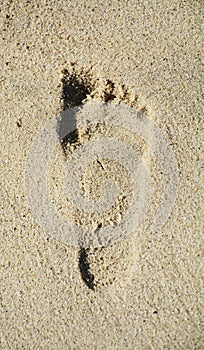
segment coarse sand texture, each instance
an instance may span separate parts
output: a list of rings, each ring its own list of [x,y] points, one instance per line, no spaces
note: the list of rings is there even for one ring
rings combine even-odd
[[[1,204],[0,217],[1,239],[1,350],[37,349],[56,350],[147,350],[152,349],[199,350],[203,349],[201,327],[202,312],[201,303],[201,182],[202,166],[201,162],[202,74],[201,48],[202,1],[141,0],[70,1],[54,0],[23,1],[2,0],[0,13],[0,49],[1,61],[0,132]]]

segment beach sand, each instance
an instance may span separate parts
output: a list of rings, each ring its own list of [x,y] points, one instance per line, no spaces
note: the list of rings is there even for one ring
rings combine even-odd
[[[201,55],[202,46],[201,31],[201,1],[95,1],[24,1],[3,1],[0,14],[1,20],[1,177],[1,349],[45,349],[49,350],[78,349],[96,350],[151,349],[202,349],[201,334],[201,280],[200,273],[201,239],[201,137],[200,128],[202,112],[201,93],[202,70]],[[30,206],[26,191],[26,175],[28,152],[33,142],[46,125],[64,110],[82,103],[103,103],[123,105],[141,112],[165,134],[176,159],[178,168],[178,183],[176,200],[168,219],[159,231],[154,233],[149,229],[164,190],[162,172],[158,160],[149,154],[144,140],[134,138],[130,130],[108,130],[115,136],[130,143],[139,157],[145,151],[144,157],[155,191],[146,217],[138,228],[130,234],[103,246],[76,244],[64,244],[62,239],[57,239],[40,225]],[[113,177],[124,195],[118,205],[118,211],[102,214],[101,223],[93,219],[98,231],[112,220],[120,220],[127,208],[126,198],[132,193],[127,170],[113,161],[106,161],[104,155],[104,161],[92,163],[87,170],[81,183],[82,189],[89,199],[98,200],[101,193],[100,181],[105,181],[104,177]],[[69,205],[63,197],[61,167],[65,159],[94,135],[103,131],[90,128],[88,133],[81,130],[73,142],[60,146],[56,150],[50,172],[51,199],[62,216],[66,216]],[[90,222],[81,219],[80,212],[75,212],[71,218],[79,225],[86,227]],[[124,117],[124,129],[129,123],[128,118]]]

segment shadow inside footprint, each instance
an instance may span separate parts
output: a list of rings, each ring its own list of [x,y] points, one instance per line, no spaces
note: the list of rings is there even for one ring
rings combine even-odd
[[[73,108],[82,105],[83,101],[91,91],[91,88],[88,83],[84,81],[79,77],[74,70],[71,74],[66,68],[63,72],[62,84],[62,110],[61,117],[58,123],[58,133],[60,140],[60,142],[65,154],[68,143],[76,143],[78,140],[78,133],[77,129],[75,113]]]
[[[81,248],[79,254],[79,265],[80,271],[82,278],[86,284],[90,289],[94,290],[94,275],[90,273],[90,265],[88,259],[88,253],[87,249],[83,248]]]
[[[83,79],[79,77],[75,71],[74,70],[71,74],[66,68],[63,72],[62,85],[63,83],[62,92],[63,106],[63,110],[81,105],[83,101],[91,91],[91,87],[89,86],[88,82],[83,81]]]

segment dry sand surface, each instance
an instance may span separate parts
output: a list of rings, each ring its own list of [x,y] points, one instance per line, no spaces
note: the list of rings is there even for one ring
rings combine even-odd
[[[153,1],[96,1],[10,1],[1,1],[1,78],[1,214],[1,349],[43,349],[50,350],[77,349],[95,350],[202,349],[201,330],[201,287],[200,266],[201,244],[201,194],[201,104],[202,51],[201,18],[202,1],[157,0]],[[41,131],[46,129],[60,113],[83,102],[85,114],[102,116],[102,123],[85,125],[53,146],[48,164],[44,167],[45,151],[39,143],[33,156],[29,151]],[[83,233],[78,236],[71,230],[62,235],[58,224],[48,215],[49,229],[41,225],[31,205],[34,197],[37,201],[36,210],[40,216],[48,202],[52,204],[61,219],[68,220]],[[168,187],[167,197],[173,201],[176,190],[176,199],[163,226],[153,231],[151,226],[159,206],[166,210],[162,203],[162,197],[168,182],[178,187]],[[92,152],[100,137],[105,136],[117,144],[114,158],[108,158],[108,141],[104,143],[100,159],[85,154],[87,144],[94,142],[88,152]],[[177,170],[171,168],[171,161],[163,145],[157,155],[146,140],[155,141],[159,134],[159,129],[175,159]],[[133,231],[124,217],[136,197],[144,215],[139,225],[132,218]],[[126,112],[116,113],[117,108],[130,108],[136,125],[148,122],[156,128],[149,127],[145,138],[134,134],[134,122],[130,128],[130,118]],[[103,121],[102,109],[110,106],[120,122],[120,127]],[[65,193],[63,169],[66,162],[74,173],[70,190]],[[82,210],[83,199],[88,203],[108,204],[106,211],[100,209],[91,216],[86,207]],[[132,167],[135,154],[145,165],[141,179]],[[154,189],[147,211],[143,210],[142,204],[150,194],[150,187]],[[80,202],[75,199],[76,178],[81,191]],[[43,202],[44,187],[49,187],[49,198]],[[83,157],[89,160],[84,169],[80,149],[84,149]],[[59,134],[62,127],[63,119],[58,119]],[[48,134],[48,145],[56,139]],[[31,161],[32,171],[28,172],[28,157]],[[37,183],[34,177],[43,170]],[[147,183],[144,170],[150,179],[151,185]],[[79,123],[80,111],[73,123]],[[135,176],[136,186],[131,177],[130,171]],[[119,232],[121,220],[126,223]],[[170,180],[164,176],[168,170]],[[164,154],[164,164],[159,158]],[[27,195],[34,190],[32,198]],[[38,169],[38,161],[43,167]]]

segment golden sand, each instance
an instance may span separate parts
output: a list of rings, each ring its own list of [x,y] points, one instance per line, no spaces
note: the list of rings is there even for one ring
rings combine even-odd
[[[150,349],[201,349],[200,244],[201,225],[199,221],[201,204],[200,196],[201,178],[201,82],[202,78],[201,51],[201,1],[95,1],[35,1],[2,1],[1,14],[1,183],[1,335],[2,349],[43,349],[50,350],[77,349],[97,350]],[[154,217],[163,189],[161,173],[157,160],[146,151],[145,157],[156,191],[146,219],[134,233],[106,247],[81,249],[70,245],[66,245],[55,239],[40,226],[29,205],[25,189],[26,158],[32,142],[45,125],[64,109],[80,102],[82,94],[87,100],[120,103],[144,112],[167,136],[177,160],[179,180],[176,202],[168,220],[158,234],[152,234],[147,221]],[[95,200],[100,187],[97,181],[104,175],[100,164],[93,163],[93,167],[86,171],[84,180],[86,184],[84,190]],[[52,199],[60,212],[65,207],[55,180],[60,179],[60,172],[56,165],[64,160],[62,153],[54,163],[51,179]],[[78,87],[79,95],[73,93],[72,100],[66,99],[65,85],[70,83],[71,78]],[[146,147],[140,140],[135,140],[135,149],[139,154]],[[117,134],[133,143],[130,130]],[[88,271],[88,286],[83,279],[83,269]],[[125,170],[114,165],[119,173],[127,179]],[[81,144],[90,136],[78,134]],[[94,289],[91,284],[94,275]]]

